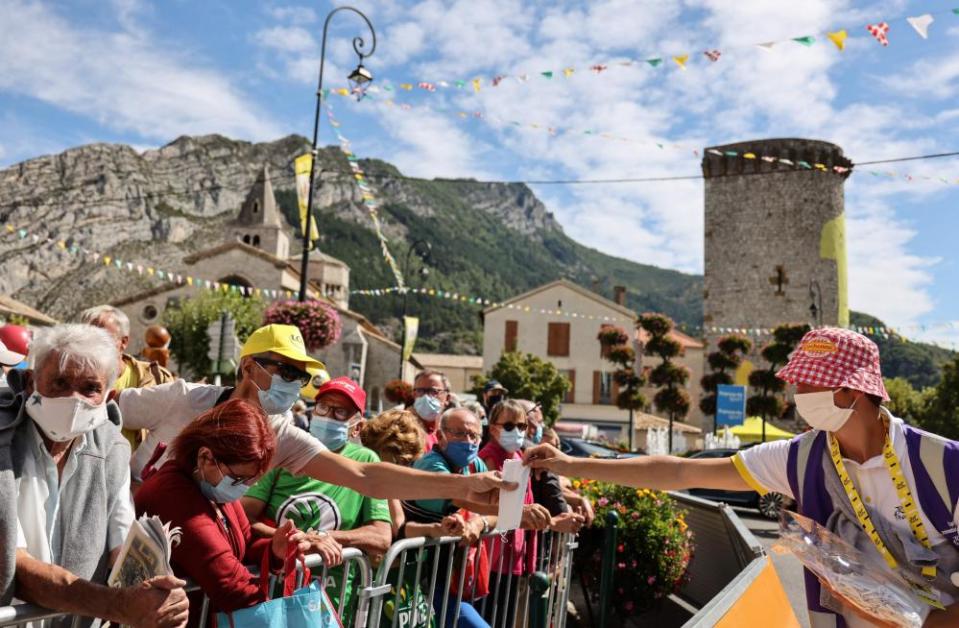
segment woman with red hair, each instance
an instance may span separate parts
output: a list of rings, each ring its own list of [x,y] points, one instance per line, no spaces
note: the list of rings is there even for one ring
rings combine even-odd
[[[275,450],[275,437],[260,407],[238,399],[217,405],[194,420],[179,435],[173,443],[171,459],[145,481],[134,497],[137,514],[156,515],[164,522],[182,529],[181,543],[173,547],[171,564],[176,575],[196,582],[211,601],[210,617],[217,612],[229,612],[253,606],[266,600],[257,578],[244,565],[260,565],[265,552],[272,552],[271,566],[281,567],[289,543],[297,543],[302,551],[309,547],[291,522],[278,528],[272,538],[254,538],[249,522],[238,500],[255,481],[268,469]],[[189,626],[199,625],[200,599],[191,599]]]

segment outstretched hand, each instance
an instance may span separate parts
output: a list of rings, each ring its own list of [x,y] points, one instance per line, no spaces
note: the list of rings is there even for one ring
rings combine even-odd
[[[505,482],[502,478],[502,474],[498,471],[475,474],[463,477],[468,492],[466,497],[466,501],[479,504],[497,504],[499,497],[498,489],[509,491],[516,490],[519,486],[514,482]]]
[[[526,450],[523,457],[524,463],[534,469],[541,469],[564,475],[565,466],[571,462],[571,458],[551,445],[547,444],[541,444]]]

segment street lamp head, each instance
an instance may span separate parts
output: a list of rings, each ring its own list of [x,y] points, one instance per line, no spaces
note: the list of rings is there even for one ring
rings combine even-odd
[[[351,87],[351,93],[356,94],[358,102],[363,98],[369,85],[373,80],[373,76],[370,70],[363,66],[362,61],[347,78]]]

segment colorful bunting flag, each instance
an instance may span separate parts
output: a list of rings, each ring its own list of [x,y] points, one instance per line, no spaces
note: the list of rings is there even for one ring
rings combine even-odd
[[[472,80],[472,84],[474,91],[478,93],[481,89],[481,79],[477,78],[476,78]]]
[[[646,60],[647,63],[651,66],[655,68],[662,64],[663,60],[662,58],[651,58]]]
[[[543,71],[545,72],[541,72],[541,75],[547,79],[551,79],[553,76],[553,72],[551,71]]]
[[[867,25],[866,28],[869,33],[884,47],[889,45],[887,34],[889,30],[889,25],[885,22],[881,22],[875,25]]]
[[[827,33],[827,38],[841,51],[843,51],[845,47],[845,43],[848,36],[847,31],[844,29],[834,32]]]
[[[766,43],[761,43],[757,44],[757,47],[767,52],[770,52],[773,48],[775,46],[776,42],[764,42]]]
[[[568,67],[563,69],[563,71],[564,77],[568,78],[573,74],[575,70],[571,67]]]
[[[793,41],[802,45],[808,47],[812,46],[816,39],[812,36],[804,36],[802,37],[793,38]]]
[[[686,64],[689,58],[688,53],[683,55],[672,56],[673,61],[683,70],[686,70]]]
[[[708,50],[704,51],[704,55],[712,62],[718,61],[722,53],[718,50]]]
[[[928,39],[928,28],[934,20],[933,16],[929,14],[926,14],[914,17],[908,17],[907,21],[923,39]]]

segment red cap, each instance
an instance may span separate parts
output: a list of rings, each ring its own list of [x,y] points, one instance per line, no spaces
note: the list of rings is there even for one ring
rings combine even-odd
[[[21,326],[12,324],[7,324],[0,327],[0,363],[9,366],[15,365],[23,361],[26,357],[28,353],[28,348],[32,337],[30,331]]]
[[[347,377],[338,377],[328,381],[319,387],[317,391],[316,398],[318,399],[323,395],[329,392],[339,392],[345,395],[352,401],[356,408],[357,412],[364,412],[366,401],[366,393],[355,381]]]
[[[806,333],[784,367],[777,372],[777,377],[793,384],[803,383],[808,385],[831,388],[847,388],[879,396],[882,400],[890,400],[881,375],[879,350],[873,341],[858,333],[842,328],[821,328]]]

